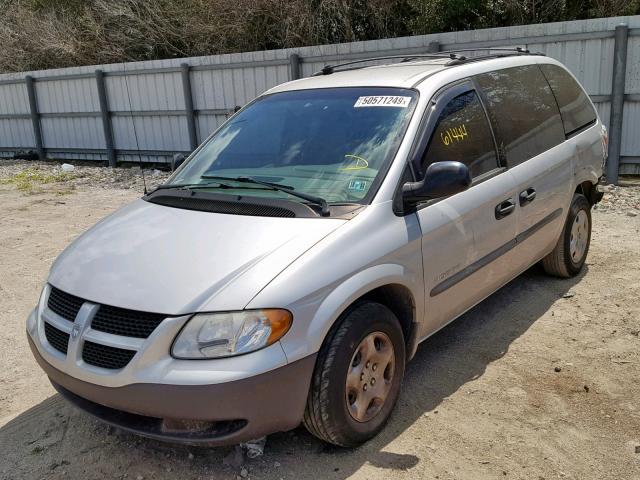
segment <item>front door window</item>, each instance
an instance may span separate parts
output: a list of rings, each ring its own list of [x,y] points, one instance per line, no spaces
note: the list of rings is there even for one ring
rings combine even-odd
[[[468,166],[473,177],[477,177],[498,167],[498,160],[492,134],[483,108],[475,91],[472,90],[457,96],[447,103],[441,112],[422,161],[423,173],[431,163],[442,161],[458,161]]]

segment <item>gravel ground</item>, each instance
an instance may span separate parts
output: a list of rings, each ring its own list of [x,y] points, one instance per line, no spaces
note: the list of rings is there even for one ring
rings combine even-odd
[[[640,181],[633,179],[622,180],[624,186],[619,186],[609,185],[604,188],[606,193],[601,202],[593,208],[599,212],[622,214],[632,217],[640,215],[640,198],[637,193],[640,186]]]
[[[38,193],[46,191],[61,194],[70,193],[77,189],[88,188],[136,190],[142,193],[144,185],[140,168],[136,166],[128,168],[108,168],[96,166],[73,164],[73,172],[65,172],[62,168],[62,163],[56,162],[25,161],[19,160],[0,160],[0,183],[12,184],[24,193]],[[148,188],[164,182],[171,172],[145,168],[145,180]]]
[[[580,276],[566,281],[547,277],[535,266],[423,344],[408,369],[398,408],[383,433],[365,446],[351,451],[327,447],[301,429],[268,437],[264,456],[248,460],[231,448],[208,449],[169,445],[140,438],[109,428],[66,404],[54,391],[30,354],[24,331],[24,320],[37,299],[51,262],[73,238],[110,212],[141,195],[140,170],[82,167],[63,175],[59,165],[30,162],[0,162],[0,323],[3,327],[0,343],[4,368],[0,372],[0,479],[175,479],[411,479],[640,479],[640,301],[640,185],[610,188],[593,215],[593,239],[586,267]],[[164,181],[167,173],[148,174],[149,185]]]

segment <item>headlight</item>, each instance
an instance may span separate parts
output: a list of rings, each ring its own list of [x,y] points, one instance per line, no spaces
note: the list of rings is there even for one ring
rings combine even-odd
[[[172,355],[177,358],[188,359],[219,358],[242,354],[254,351],[272,344],[280,339],[290,328],[292,321],[292,316],[289,311],[278,309],[259,310],[219,313],[196,314],[188,322],[179,334],[174,342],[172,349]]]

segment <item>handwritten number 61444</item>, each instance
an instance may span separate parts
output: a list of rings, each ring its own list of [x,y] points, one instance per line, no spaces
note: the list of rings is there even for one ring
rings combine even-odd
[[[440,133],[441,139],[444,145],[448,146],[455,142],[459,142],[464,140],[467,138],[468,134],[465,123],[460,125],[452,127]]]

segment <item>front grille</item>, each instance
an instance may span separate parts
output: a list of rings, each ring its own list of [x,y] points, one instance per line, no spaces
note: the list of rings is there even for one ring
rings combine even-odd
[[[57,350],[66,355],[68,350],[68,344],[70,335],[54,327],[47,322],[44,322],[45,335],[50,345]]]
[[[120,369],[125,367],[135,355],[136,351],[112,347],[87,341],[84,344],[82,358],[87,363],[99,367],[109,369]]]
[[[101,305],[92,322],[91,327],[92,329],[112,334],[131,337],[142,338],[147,338],[166,316],[162,314],[143,312],[133,310],[129,310],[111,306]]]
[[[74,322],[80,308],[84,302],[84,300],[80,298],[62,291],[52,286],[48,300],[48,308],[62,317],[72,322]]]

